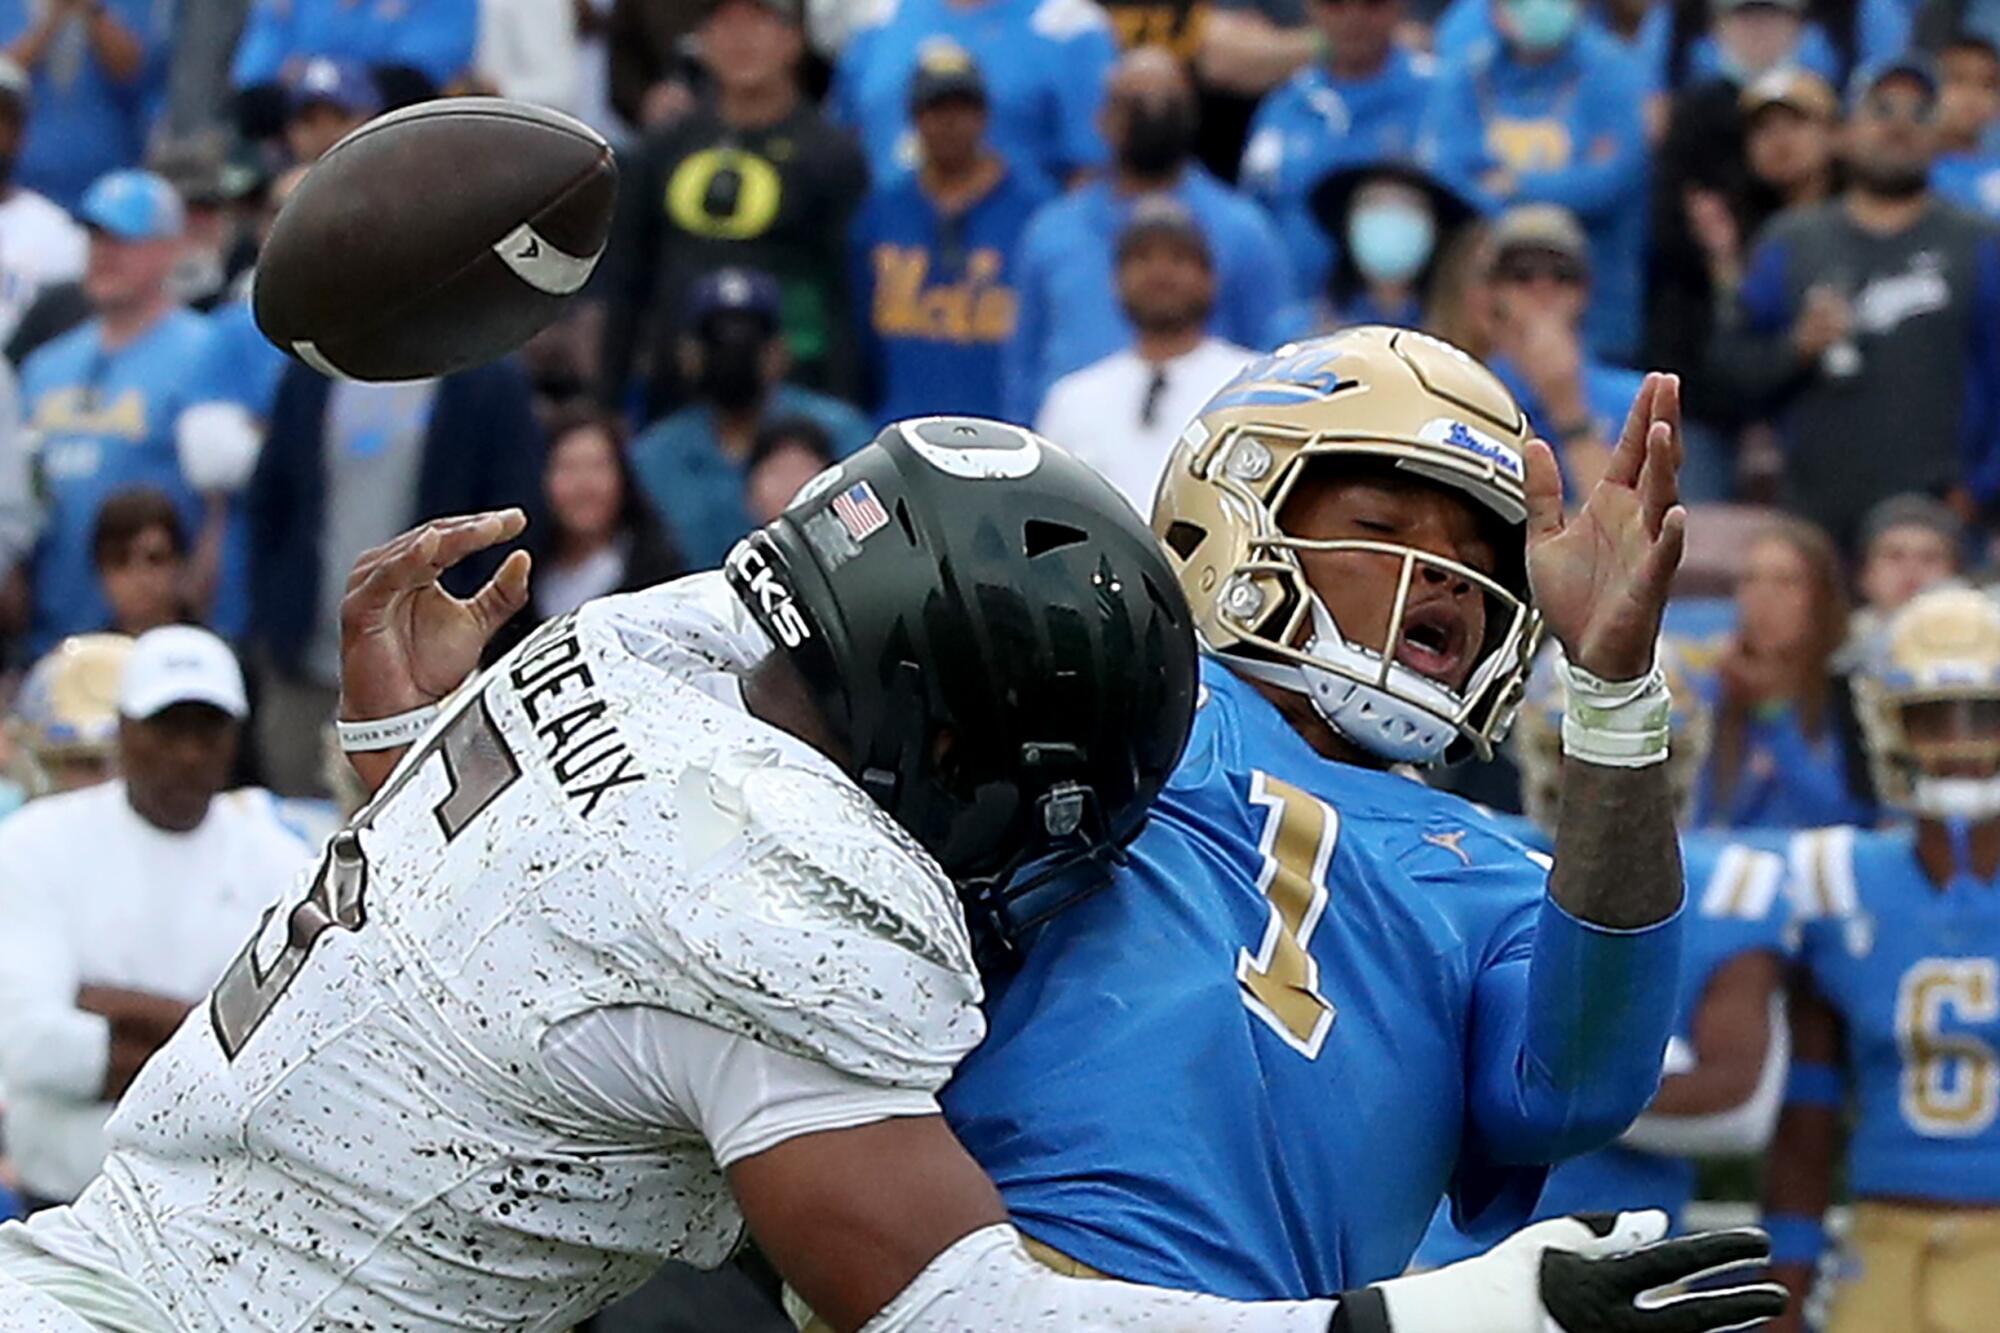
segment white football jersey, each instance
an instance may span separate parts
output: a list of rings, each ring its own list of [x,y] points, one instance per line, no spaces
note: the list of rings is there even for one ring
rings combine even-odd
[[[264,926],[199,1011],[149,1065],[112,1120],[112,1158],[69,1216],[116,1264],[186,1331],[564,1329],[643,1280],[664,1257],[713,1266],[734,1247],[742,1226],[710,1148],[691,1130],[619,1119],[566,1093],[544,1063],[542,1038],[568,1018],[618,1005],[661,1007],[885,1087],[935,1091],[982,1034],[978,982],[954,892],[935,863],[828,760],[748,714],[728,682],[767,647],[718,574],[600,601],[545,625],[458,699]]]

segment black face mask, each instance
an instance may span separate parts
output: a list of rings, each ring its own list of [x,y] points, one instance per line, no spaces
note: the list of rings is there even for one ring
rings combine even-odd
[[[1192,154],[1196,130],[1196,121],[1193,107],[1177,99],[1161,104],[1139,104],[1128,107],[1125,137],[1119,160],[1130,171],[1143,177],[1162,177],[1177,169]]]
[[[738,413],[755,407],[766,387],[763,373],[764,345],[763,339],[729,336],[705,342],[697,386],[701,394],[725,412]]]

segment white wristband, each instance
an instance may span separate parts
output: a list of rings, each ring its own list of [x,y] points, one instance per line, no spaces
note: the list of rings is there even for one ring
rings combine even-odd
[[[1657,662],[1641,678],[1620,682],[1606,681],[1564,659],[1560,667],[1566,695],[1562,729],[1563,753],[1586,762],[1618,768],[1642,768],[1666,761],[1669,750],[1671,699],[1664,672]]]
[[[346,753],[377,752],[396,748],[414,741],[426,731],[439,712],[436,705],[427,704],[407,712],[386,718],[357,721],[336,720],[335,727],[341,750]]]

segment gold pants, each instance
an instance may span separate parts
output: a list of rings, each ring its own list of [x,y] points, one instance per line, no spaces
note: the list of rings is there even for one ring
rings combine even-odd
[[[1030,1255],[1042,1265],[1063,1276],[1087,1279],[1104,1279],[1105,1275],[1024,1234],[1023,1240]],[[804,1333],[833,1333],[832,1328],[811,1312],[788,1287],[785,1292],[785,1302],[788,1312]]]
[[[1936,1210],[1866,1202],[1855,1204],[1846,1257],[1853,1275],[1838,1282],[1833,1293],[1827,1333],[1991,1333],[2000,1328],[2000,1209]]]

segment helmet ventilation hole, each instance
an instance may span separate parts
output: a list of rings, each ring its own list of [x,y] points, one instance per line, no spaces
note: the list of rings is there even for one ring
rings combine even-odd
[[[1183,520],[1176,520],[1169,525],[1164,540],[1166,545],[1184,560],[1188,559],[1206,537],[1205,530],[1193,523]]]
[[[1065,547],[1082,543],[1088,540],[1088,534],[1081,529],[1067,524],[1040,519],[1027,519],[1024,525],[1023,538],[1025,556],[1031,559]]]

